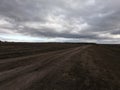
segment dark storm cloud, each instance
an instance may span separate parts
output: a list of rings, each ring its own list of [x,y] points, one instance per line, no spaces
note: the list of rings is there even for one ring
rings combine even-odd
[[[120,43],[120,5],[119,7],[120,1],[116,0],[105,0],[107,1],[101,0],[0,0],[0,33],[9,34],[20,33],[18,34],[28,35],[32,37],[39,37],[62,38],[70,39],[69,38],[74,39],[70,41],[74,41],[76,38],[76,41],[81,40],[87,40],[85,41],[92,40],[96,41],[94,42],[99,42],[103,43],[108,42],[114,43],[115,42]]]

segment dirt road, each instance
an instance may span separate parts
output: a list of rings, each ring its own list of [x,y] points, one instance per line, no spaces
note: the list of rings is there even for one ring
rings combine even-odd
[[[107,70],[109,69],[105,69],[106,65],[100,66],[96,63],[95,62],[95,56],[93,57],[90,53],[92,52],[85,52],[88,50],[94,47],[94,45],[86,45],[84,46],[83,46],[71,48],[64,50],[60,50],[47,53],[40,54],[27,56],[15,58],[0,60],[0,90],[120,90],[119,86],[120,84],[119,80],[118,82],[119,76],[113,76],[117,74],[114,74],[112,75],[110,71]],[[110,74],[111,77],[107,77],[109,76],[106,74]]]

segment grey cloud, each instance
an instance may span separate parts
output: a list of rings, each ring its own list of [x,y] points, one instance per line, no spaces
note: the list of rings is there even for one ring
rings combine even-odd
[[[53,31],[53,29],[50,30],[50,28],[46,28],[40,29],[42,30],[32,28],[32,29],[27,27],[23,30],[21,30],[18,32],[25,34],[25,35],[29,35],[37,37],[42,36],[43,37],[58,38],[66,38],[70,39],[68,38],[77,39],[86,39],[93,40],[100,39],[98,40],[106,39],[110,39],[106,37],[101,37],[95,34],[91,33],[87,33],[87,35],[85,32],[85,34],[81,32],[81,33],[76,34],[67,32],[62,32],[60,33]]]
[[[111,34],[118,35],[120,35],[120,29],[112,31],[111,30]]]
[[[78,42],[78,38],[81,42],[83,40],[92,41],[104,43],[105,42],[118,42],[119,43],[120,31],[120,5],[119,7],[120,1],[116,0],[105,0],[107,1],[101,0],[68,0],[70,1],[64,0],[15,0],[0,0],[0,19],[4,19],[11,24],[11,27],[6,26],[6,24],[0,26],[0,33],[3,33],[1,29],[7,29],[6,33],[7,32],[14,32],[19,33],[24,35],[28,35],[32,37],[42,37],[61,38],[72,38]],[[27,27],[25,24],[29,22],[34,23],[35,23],[33,28],[30,23]],[[90,27],[84,26],[84,27],[81,25],[85,23]],[[110,34],[109,36],[104,36],[107,35]],[[73,40],[70,41],[73,42]],[[43,25],[45,26],[40,26]],[[76,32],[78,33],[73,33]]]

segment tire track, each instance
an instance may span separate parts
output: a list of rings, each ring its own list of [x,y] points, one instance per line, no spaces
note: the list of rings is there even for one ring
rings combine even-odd
[[[41,63],[42,62],[32,65],[33,64],[29,65],[28,65],[24,67],[22,67],[24,66],[13,69],[10,71],[0,73],[0,81],[5,83],[0,83],[0,89],[3,90],[24,90],[32,85],[32,82],[33,84],[36,80],[40,80],[47,76],[49,74],[51,74],[51,72],[55,73],[54,70],[56,71],[60,66],[66,62],[68,61],[66,60],[71,60],[69,59],[75,55],[75,54],[79,53],[85,49],[89,47],[90,47],[90,45],[88,46],[84,46],[75,48],[71,50],[71,49],[67,51],[63,51],[63,53],[57,53],[59,54],[55,53],[57,54],[54,53],[54,55],[47,58],[48,59],[42,60],[45,62]],[[7,82],[5,81],[6,79],[7,81]]]

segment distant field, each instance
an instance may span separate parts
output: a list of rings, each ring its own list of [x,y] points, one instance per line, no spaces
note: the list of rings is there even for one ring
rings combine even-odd
[[[0,90],[120,90],[120,45],[103,45],[91,43],[92,44],[85,43],[79,44],[81,43],[15,43],[1,42],[0,45]]]
[[[60,50],[64,49],[71,48],[79,46],[79,44],[64,44],[60,43],[62,44],[54,43],[41,43],[43,44],[37,43],[2,43],[0,46],[0,59],[11,58],[23,56],[29,55],[33,55],[38,53],[42,53],[54,51]]]

